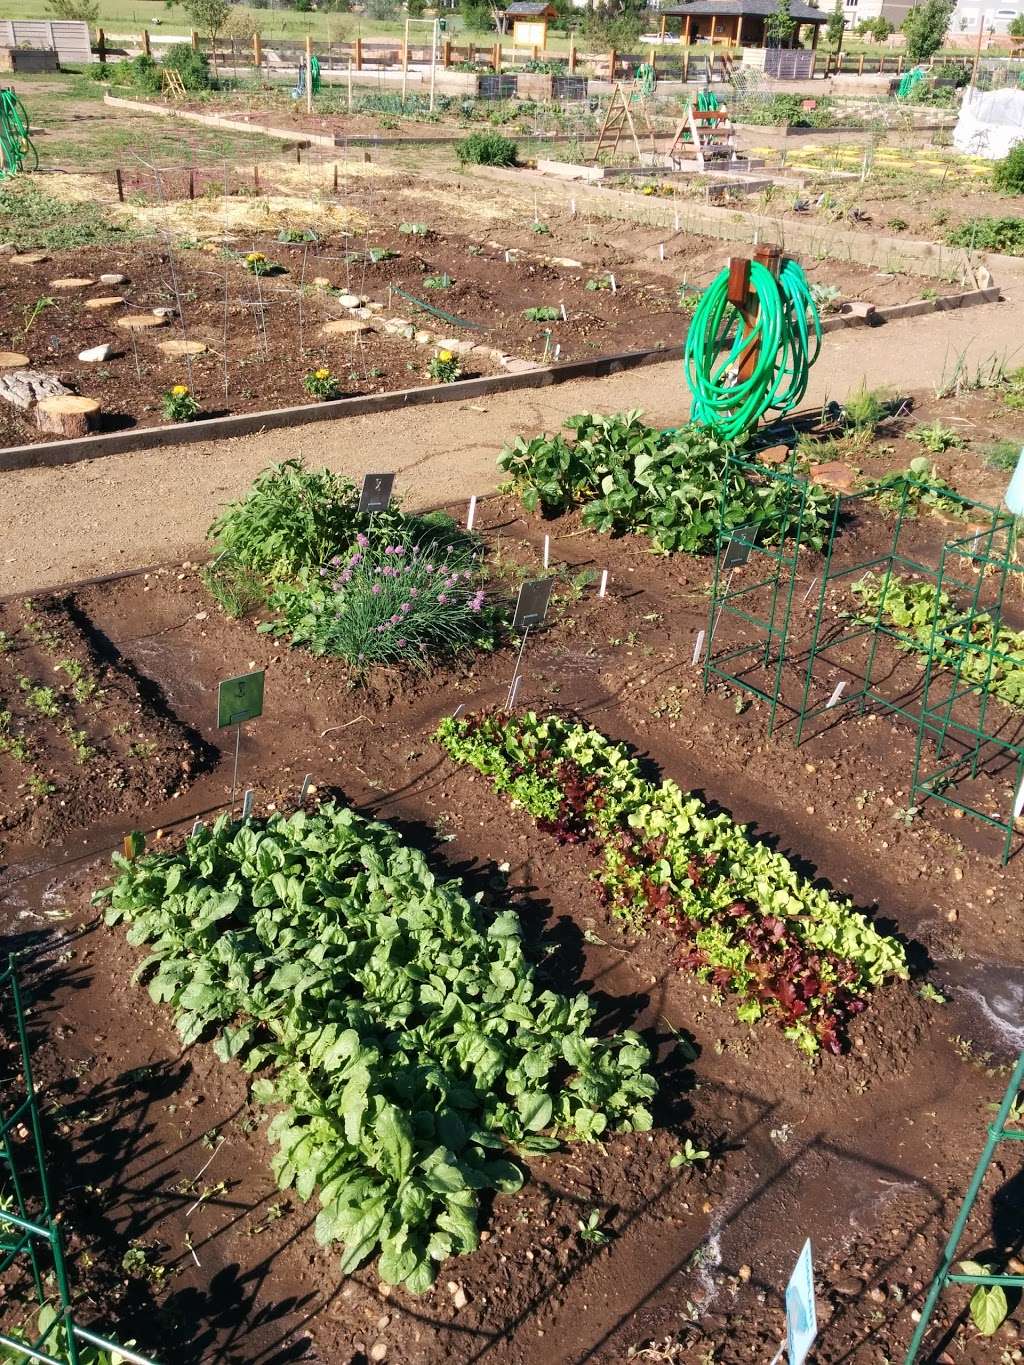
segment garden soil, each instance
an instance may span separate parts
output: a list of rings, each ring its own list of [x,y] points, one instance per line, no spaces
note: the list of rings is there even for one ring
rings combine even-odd
[[[814,1243],[822,1363],[873,1365],[900,1357],[1017,1047],[1024,976],[1019,861],[1000,867],[993,837],[928,812],[905,819],[912,732],[887,717],[846,713],[797,751],[788,720],[769,739],[763,705],[741,706],[725,686],[703,694],[691,650],[707,615],[708,561],[652,556],[644,540],[594,537],[573,516],[543,526],[502,498],[482,505],[482,527],[507,593],[536,565],[545,529],[562,576],[550,622],[526,649],[522,705],[566,710],[635,747],[650,770],[701,793],[905,941],[914,980],[881,989],[851,1027],[847,1053],[810,1065],[771,1025],[740,1026],[729,1002],[674,968],[670,943],[612,921],[596,895],[591,852],[558,846],[475,777],[446,760],[430,736],[443,715],[502,701],[515,663],[510,648],[431,675],[386,674],[356,689],[340,664],[309,658],[216,613],[190,562],[74,591],[74,609],[162,694],[177,720],[221,753],[183,796],[144,812],[150,848],[171,847],[196,817],[208,819],[229,799],[233,737],[212,727],[217,679],[266,667],[266,715],[242,729],[241,785],[254,789],[256,813],[295,805],[303,778],[393,822],[447,874],[460,877],[488,906],[514,905],[544,980],[594,996],[601,1028],[639,1027],[656,1050],[661,1089],[655,1130],[533,1161],[526,1191],[485,1207],[481,1250],[443,1266],[436,1288],[420,1299],[378,1287],[372,1264],[345,1279],[311,1235],[315,1209],[273,1189],[260,1123],[239,1070],[216,1062],[206,1044],[180,1049],[166,1013],[129,979],[140,955],[87,904],[125,830],[115,817],[49,846],[12,849],[2,876],[5,924],[14,944],[35,945],[32,1026],[64,1220],[90,1317],[179,1362],[485,1362],[495,1365],[615,1365],[628,1359],[726,1365],[770,1360],[784,1332],[780,1295],[804,1238]],[[1019,1176],[1006,1158],[995,1165],[964,1246],[978,1260],[997,1241],[1019,1256]],[[948,1293],[929,1342],[969,1365],[1021,1359],[1016,1315],[988,1342],[964,1322],[964,1295]],[[857,553],[882,550],[892,527],[872,509],[855,526]],[[982,490],[992,476],[962,451],[940,457],[943,471]],[[581,1239],[579,1225],[596,1207],[612,1237],[602,1248]],[[685,1137],[712,1154],[706,1162],[670,1166]],[[610,595],[602,600],[582,577],[610,569]],[[921,546],[942,540],[932,517],[912,528]],[[895,433],[893,460],[904,463],[911,445]],[[924,979],[946,997],[942,1005],[919,994]],[[981,424],[981,410],[965,406],[952,417]]]

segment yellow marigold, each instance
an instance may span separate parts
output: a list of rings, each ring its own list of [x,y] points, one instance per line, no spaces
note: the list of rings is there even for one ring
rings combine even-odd
[[[316,369],[314,376],[316,379],[323,380],[329,378],[330,374],[329,370],[325,368]]]
[[[264,260],[266,259],[264,253],[258,252],[247,253],[246,260],[251,262]]]
[[[172,387],[171,394],[176,397],[183,397],[188,395],[189,391],[188,387],[184,385],[179,384]]]
[[[453,358],[453,353],[448,350],[440,350],[437,357],[440,362],[450,362]]]

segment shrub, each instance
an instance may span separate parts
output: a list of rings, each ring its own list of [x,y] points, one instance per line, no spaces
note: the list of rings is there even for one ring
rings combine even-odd
[[[322,367],[306,374],[303,381],[303,386],[307,394],[312,397],[324,401],[339,398],[339,386],[337,380],[328,368]]]
[[[467,648],[489,644],[496,637],[497,614],[485,599],[478,560],[466,538],[452,539],[442,547],[435,533],[418,541],[408,535],[382,545],[361,533],[351,554],[331,556],[330,562],[295,585],[283,586],[271,599],[270,608],[283,614],[269,626],[275,635],[287,634],[293,645],[305,645],[313,654],[339,656],[357,668],[398,662],[423,664],[437,656],[452,657]]]
[[[187,43],[171,45],[162,59],[162,67],[178,71],[185,90],[205,90],[211,88],[213,82],[210,74],[207,56]]]
[[[460,164],[477,164],[504,167],[514,166],[517,161],[517,146],[514,141],[500,134],[492,132],[474,132],[456,145],[455,150]]]
[[[1024,255],[1024,218],[1016,217],[995,218],[991,217],[979,217],[968,220],[948,233],[946,239],[948,244],[978,250],[988,250],[1013,255]]]
[[[1024,141],[1020,141],[1012,148],[1006,157],[997,162],[993,171],[993,184],[995,189],[1006,194],[1024,194]]]
[[[162,78],[159,65],[147,54],[141,53],[129,62],[114,64],[121,69],[115,72],[115,76],[123,73],[129,84],[144,93],[158,93],[162,86]]]

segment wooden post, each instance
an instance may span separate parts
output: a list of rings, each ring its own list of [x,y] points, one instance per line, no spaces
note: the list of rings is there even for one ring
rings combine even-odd
[[[253,33],[253,53],[254,63],[258,77],[261,72],[262,62],[262,56],[261,35],[258,30]]]
[[[491,62],[495,74],[500,74],[501,64],[501,42],[497,42],[493,45]]]
[[[971,84],[972,89],[976,86],[977,74],[980,61],[980,56],[986,16],[986,12],[980,12],[978,18],[979,27],[976,48],[972,67]]]
[[[350,57],[348,64],[347,75],[347,110],[351,114],[353,103],[353,89],[352,76],[353,64]]]
[[[750,261],[745,258],[729,258],[729,272],[727,288],[727,299],[741,312],[746,333],[752,332],[758,320],[758,307],[757,296],[750,289]],[[779,247],[766,245],[755,249],[754,260],[767,269],[777,278],[781,267],[781,253]],[[760,344],[753,340],[740,354],[737,379],[741,381],[748,379],[753,372],[759,358]]]
[[[410,20],[407,14],[405,21],[404,32],[404,37],[402,45],[402,83],[401,92],[403,107],[405,103],[407,94]]]
[[[654,72],[656,73],[657,69],[657,64],[656,66],[657,58],[656,49],[652,46],[649,50],[649,64]]]
[[[333,168],[333,191],[336,195],[338,191],[338,167],[337,163],[334,163]]]
[[[659,36],[663,43],[666,36],[666,17],[663,13],[660,18],[660,23]]]
[[[311,116],[313,107],[312,102],[312,40],[311,35],[307,33],[305,41],[306,91],[306,113]]]
[[[897,63],[897,74],[902,74],[904,67],[904,54],[901,53],[898,58]]]
[[[446,70],[452,65],[452,44],[450,39],[446,38],[443,43],[442,52],[442,65]]]
[[[683,81],[684,83],[688,82],[689,72],[689,66],[690,56],[688,47],[684,47],[683,58]]]
[[[861,53],[859,59],[858,71],[858,75],[864,75],[864,62],[865,58],[863,53]]]
[[[296,163],[301,165],[301,144],[296,144]]]
[[[692,15],[688,14],[685,17],[685,26],[683,38],[684,45],[688,47],[691,43],[692,23]]]
[[[97,33],[97,54],[100,64],[105,63],[106,59],[106,55],[105,32],[101,27]]]
[[[362,41],[361,36],[357,36],[355,40],[354,49],[354,66],[356,71],[361,71],[363,67]]]
[[[715,42],[717,25],[717,16],[712,13],[711,18],[710,34],[709,38],[710,44],[713,48]]]
[[[124,193],[122,173],[121,169],[117,168],[115,171],[116,184],[119,202],[124,202]]]
[[[609,80],[614,82],[615,78],[617,59],[617,54],[614,48],[609,51]]]
[[[194,200],[195,196],[194,169],[190,168],[189,170],[188,187],[188,196],[189,200]]]
[[[574,75],[576,70],[576,56],[575,37],[574,32],[570,32],[569,39],[568,74]]]
[[[193,50],[198,50],[199,40],[199,36],[196,30],[193,28],[190,32],[190,43]]]
[[[257,192],[259,192],[260,188],[259,172],[258,165],[254,163],[253,170],[253,177],[254,187]]]
[[[737,16],[735,40],[735,46],[738,48],[742,48],[742,36],[743,18],[742,14]]]
[[[144,54],[151,57],[151,49],[150,36],[148,30],[143,30],[142,35],[141,34]]]
[[[811,50],[816,52],[818,45],[821,28],[821,25],[815,23],[812,27],[812,39]]]

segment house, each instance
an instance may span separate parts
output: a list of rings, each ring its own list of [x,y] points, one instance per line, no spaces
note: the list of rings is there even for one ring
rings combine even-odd
[[[693,0],[689,3],[664,5],[660,11],[660,36],[665,37],[667,17],[679,18],[682,22],[682,39],[684,43],[706,42],[748,47],[765,47],[765,21],[778,10],[776,0]],[[797,25],[793,41],[798,44],[803,27],[812,27],[811,48],[816,48],[821,26],[827,23],[827,14],[802,0],[789,0],[789,13]]]

